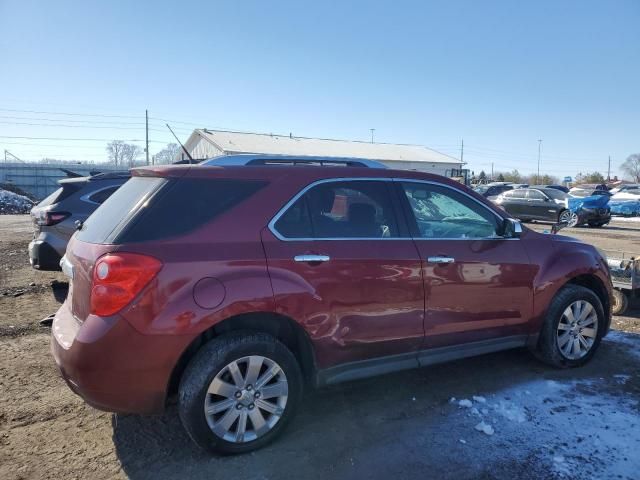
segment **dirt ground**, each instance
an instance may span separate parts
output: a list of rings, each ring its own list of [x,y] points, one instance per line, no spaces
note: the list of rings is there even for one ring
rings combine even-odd
[[[640,310],[631,310],[627,317],[614,317],[613,331],[603,342],[597,356],[584,368],[567,371],[552,370],[538,363],[524,350],[515,350],[331,387],[307,394],[296,419],[280,440],[263,450],[239,457],[211,457],[194,448],[181,429],[174,406],[161,416],[111,415],[87,406],[67,388],[58,375],[49,353],[49,330],[39,326],[38,321],[58,308],[66,293],[62,274],[34,271],[29,267],[26,247],[32,233],[28,216],[0,216],[0,479],[45,478],[232,478],[247,479],[304,478],[532,478],[640,478]],[[581,238],[607,250],[640,251],[640,222],[617,222],[602,229],[566,229],[563,233]],[[482,422],[495,430],[491,436],[474,428]],[[531,225],[536,231],[549,226]]]

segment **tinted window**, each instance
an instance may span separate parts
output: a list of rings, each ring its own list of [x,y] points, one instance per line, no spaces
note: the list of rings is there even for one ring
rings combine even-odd
[[[76,236],[79,240],[91,243],[112,243],[113,236],[119,232],[126,222],[130,220],[141,210],[147,207],[149,198],[167,183],[167,179],[150,177],[134,177],[128,181],[112,195],[85,221],[83,226]]]
[[[118,189],[118,186],[111,187],[105,188],[96,192],[89,196],[89,200],[96,203],[100,204],[104,202],[108,198]]]
[[[563,200],[567,197],[566,193],[562,192],[562,191],[551,188],[549,188],[544,190],[544,193],[549,197],[556,200]]]
[[[312,188],[283,214],[274,226],[282,236],[289,238],[389,238],[398,236],[398,228],[391,202],[387,182],[371,181],[325,182]]]
[[[313,238],[313,233],[306,198],[304,195],[294,203],[279,219],[275,225],[275,229],[283,236],[287,238]]]
[[[66,183],[56,190],[51,194],[41,201],[38,205],[40,207],[48,206],[62,201],[70,196],[77,191],[83,184],[81,181],[76,183]]]
[[[452,189],[430,184],[407,182],[402,185],[414,215],[417,228],[416,235],[422,238],[437,239],[458,238],[486,238],[495,237],[499,221],[495,214],[467,196]]]
[[[264,186],[264,182],[224,179],[203,179],[185,178],[168,180],[163,178],[141,177],[134,177],[123,185],[96,210],[87,221],[78,235],[78,239],[93,243],[127,243],[157,240],[184,234],[193,230],[232,208]]]

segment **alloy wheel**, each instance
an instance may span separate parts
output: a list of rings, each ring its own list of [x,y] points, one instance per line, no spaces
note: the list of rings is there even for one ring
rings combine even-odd
[[[246,443],[265,435],[276,425],[283,415],[287,403],[288,393],[288,385],[285,373],[277,363],[265,356],[251,355],[232,361],[217,374],[208,387],[204,407],[207,423],[215,435],[226,441],[234,443]]]
[[[577,300],[569,305],[564,311],[558,325],[557,332],[557,344],[561,354],[566,358],[572,360],[576,360],[585,356],[591,349],[596,340],[598,328],[598,317],[597,312],[591,303],[585,300]]]

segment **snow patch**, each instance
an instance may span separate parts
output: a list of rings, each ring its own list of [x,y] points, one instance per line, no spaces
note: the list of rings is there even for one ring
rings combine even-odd
[[[475,395],[471,398],[473,398],[473,400],[479,403],[486,403],[486,398],[482,396],[475,396]]]
[[[486,423],[483,421],[479,422],[474,428],[478,431],[485,433],[485,434],[490,436],[494,434],[494,429],[491,425]]]
[[[471,408],[473,405],[471,400],[466,399],[462,399],[458,401],[458,405],[461,407],[467,408]]]

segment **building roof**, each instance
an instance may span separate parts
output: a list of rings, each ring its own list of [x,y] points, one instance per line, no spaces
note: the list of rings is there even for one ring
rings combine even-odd
[[[195,139],[200,137],[222,152],[228,154],[248,153],[265,154],[278,154],[308,156],[318,156],[352,158],[364,158],[385,161],[399,161],[458,164],[462,163],[459,159],[419,145],[396,144],[300,137],[285,135],[266,134],[202,129],[194,130],[187,143],[193,149]]]

